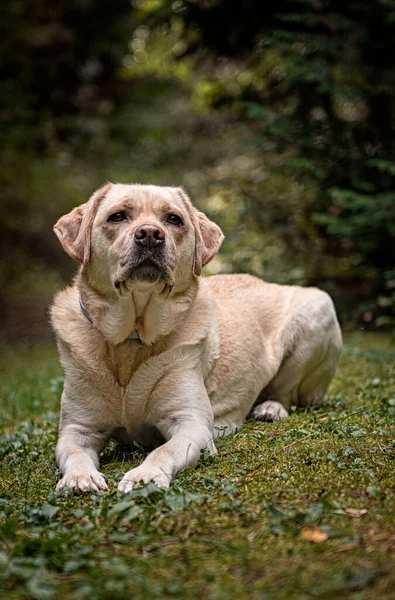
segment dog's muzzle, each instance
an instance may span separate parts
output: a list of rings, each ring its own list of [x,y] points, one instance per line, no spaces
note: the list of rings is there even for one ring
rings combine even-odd
[[[135,230],[130,257],[122,266],[122,274],[114,282],[114,286],[119,290],[122,283],[126,283],[126,280],[143,281],[154,282],[160,279],[167,279],[167,273],[165,255],[165,232],[161,227],[152,225],[144,225]]]

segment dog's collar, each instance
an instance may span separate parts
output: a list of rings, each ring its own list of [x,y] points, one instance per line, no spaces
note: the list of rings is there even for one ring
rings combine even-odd
[[[84,303],[83,302],[81,295],[79,295],[79,302],[81,310],[84,315],[91,324],[93,324],[93,322]],[[138,343],[142,343],[137,330],[135,330],[125,339],[128,340],[134,340],[140,342]]]

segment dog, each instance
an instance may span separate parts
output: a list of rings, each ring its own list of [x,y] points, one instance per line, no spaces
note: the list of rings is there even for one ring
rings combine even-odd
[[[201,277],[202,269],[218,252],[224,237],[220,228],[195,208],[182,188],[108,183],[93,194],[89,201],[59,219],[54,229],[65,251],[81,264],[74,284],[56,295],[51,310],[51,318],[65,375],[56,458],[63,475],[56,488],[76,491],[107,490],[107,480],[99,471],[99,456],[110,437],[127,444],[157,445],[141,465],[128,471],[117,486],[125,494],[142,481],[168,487],[177,473],[196,464],[202,450],[215,455],[215,436],[240,429],[248,415],[264,421],[286,419],[291,405],[306,406],[320,404],[335,372],[342,345],[341,333],[332,301],[326,293],[318,289],[272,284],[247,274]]]

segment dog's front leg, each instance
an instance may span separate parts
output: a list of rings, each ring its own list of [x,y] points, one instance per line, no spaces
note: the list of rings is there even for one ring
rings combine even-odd
[[[98,471],[99,461],[99,454],[104,447],[108,438],[108,436],[102,432],[76,424],[69,424],[61,428],[61,429],[56,451],[57,464],[63,473],[63,478],[59,481],[56,489],[68,488],[74,491],[103,490],[107,489],[107,483],[104,475]]]
[[[151,402],[154,407],[150,422],[156,426],[167,441],[161,446],[151,452],[141,465],[128,471],[118,485],[118,489],[126,493],[131,490],[139,482],[147,483],[151,481],[162,487],[168,487],[176,474],[188,467],[195,466],[203,449],[207,449],[211,455],[217,453],[213,440],[213,417],[212,408],[202,379],[192,374],[183,373],[179,379],[173,372],[169,378],[173,385],[173,391],[170,397],[162,392],[168,387],[169,381],[162,380],[162,384],[156,391],[156,398]],[[179,385],[174,386],[175,380]]]
[[[205,427],[195,421],[186,421],[179,424],[173,433],[173,436],[163,445],[151,452],[141,465],[127,472],[118,485],[118,489],[125,493],[133,489],[137,482],[142,482],[147,483],[151,481],[161,487],[169,487],[174,475],[188,467],[195,466],[200,456],[201,450],[207,448],[211,454],[217,453],[212,440],[212,433]]]

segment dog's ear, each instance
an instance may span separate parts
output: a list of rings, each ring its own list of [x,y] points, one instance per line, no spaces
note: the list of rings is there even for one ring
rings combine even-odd
[[[183,201],[188,211],[195,229],[196,242],[195,243],[195,252],[194,271],[196,275],[200,275],[202,269],[217,253],[224,239],[224,235],[220,227],[213,222],[203,213],[196,210],[193,206],[189,198],[181,187],[177,190]]]
[[[99,204],[104,198],[113,185],[108,183],[93,194],[88,202],[75,208],[69,213],[61,217],[54,226],[54,231],[58,238],[64,250],[73,258],[86,265],[90,261],[92,227],[97,208]]]
[[[207,217],[203,212],[195,211],[196,213],[201,240],[197,239],[195,261],[195,272],[198,276],[203,268],[217,253],[224,239],[224,235],[220,227],[210,220]]]

